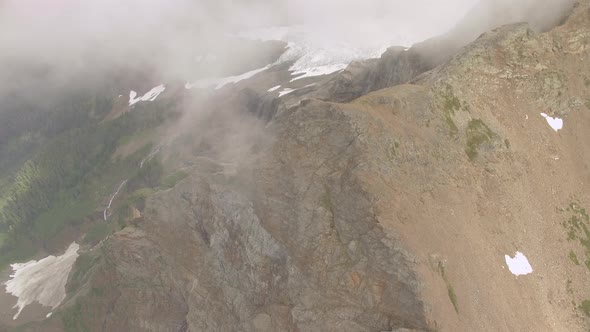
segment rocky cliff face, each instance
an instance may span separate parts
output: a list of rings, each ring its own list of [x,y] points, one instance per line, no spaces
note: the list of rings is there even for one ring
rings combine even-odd
[[[582,331],[590,327],[590,291],[587,286],[590,268],[589,221],[585,208],[589,207],[590,125],[590,1],[581,1],[564,24],[539,34],[524,24],[509,25],[486,33],[469,45],[435,62],[420,55],[420,46],[406,51],[393,47],[379,60],[353,64],[344,72],[282,100],[262,97],[255,79],[235,99],[224,96],[213,102],[220,111],[208,113],[206,123],[187,117],[191,130],[178,137],[189,145],[169,148],[168,155],[190,175],[170,189],[159,191],[148,199],[140,217],[79,258],[68,284],[68,298],[59,311],[43,323],[43,329],[130,331],[469,331]],[[228,129],[222,119],[228,115],[256,123],[256,135],[244,138],[243,153],[230,162],[214,146],[226,141]],[[505,263],[505,255],[513,256],[518,250],[527,256],[534,273],[515,277]],[[563,120],[563,127],[556,132],[546,117]],[[210,140],[203,140],[200,132],[216,133]]]

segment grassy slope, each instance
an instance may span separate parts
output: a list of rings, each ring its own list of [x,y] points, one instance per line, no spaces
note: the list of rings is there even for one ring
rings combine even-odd
[[[5,203],[16,198],[18,205],[29,209],[27,216],[32,216],[10,231],[5,227],[0,230],[0,269],[15,261],[21,261],[29,258],[37,252],[37,245],[51,240],[66,226],[79,224],[85,220],[102,219],[98,217],[106,199],[121,181],[141,175],[137,166],[142,158],[149,153],[152,147],[148,144],[129,156],[112,159],[113,152],[119,147],[150,131],[164,122],[169,115],[163,110],[174,110],[174,105],[163,100],[139,105],[134,110],[113,121],[103,123],[95,122],[82,129],[73,128],[60,134],[48,141],[40,148],[41,152],[34,155],[29,161],[34,161],[39,171],[39,180],[30,181],[20,192],[36,190],[35,195],[15,195],[16,191],[4,186],[0,194],[0,210],[8,210]],[[93,242],[109,233],[106,229],[92,228],[87,241]],[[15,189],[18,179],[6,177],[0,180]],[[42,204],[36,204],[34,198],[43,194],[43,199],[48,201],[48,208],[43,208]],[[50,185],[31,188],[44,181]],[[64,179],[54,179],[63,173]],[[68,142],[64,149],[64,139]],[[64,169],[51,169],[59,167]]]

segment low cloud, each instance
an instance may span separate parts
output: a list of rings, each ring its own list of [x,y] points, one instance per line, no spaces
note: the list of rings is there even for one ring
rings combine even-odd
[[[503,23],[529,20],[539,29],[554,23],[559,14],[573,5],[573,0],[455,0],[449,1],[427,0],[322,0],[248,0],[244,1],[138,0],[112,0],[90,1],[68,0],[0,0],[0,45],[4,45],[0,57],[0,98],[8,90],[15,91],[34,80],[46,80],[55,88],[76,85],[98,73],[125,70],[150,71],[150,75],[164,78],[195,79],[188,76],[194,64],[194,58],[213,50],[218,53],[231,53],[233,41],[226,36],[253,27],[303,24],[314,28],[316,43],[340,41],[357,46],[386,45],[399,43],[404,40],[417,41],[447,32],[469,12],[466,31],[479,32]],[[237,54],[230,59],[238,64],[242,60]]]

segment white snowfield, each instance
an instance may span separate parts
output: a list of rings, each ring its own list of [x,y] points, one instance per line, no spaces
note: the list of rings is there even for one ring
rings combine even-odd
[[[280,40],[288,43],[287,49],[283,55],[277,60],[276,64],[288,62],[294,62],[290,69],[294,77],[292,81],[303,78],[326,75],[341,71],[353,61],[380,57],[382,53],[386,50],[388,46],[395,45],[396,43],[384,45],[374,45],[367,47],[359,47],[349,44],[341,42],[330,42],[326,40],[321,40],[317,38],[317,32],[312,27],[300,26],[294,26],[286,27],[272,27],[246,31],[237,35],[239,37],[254,40]],[[414,43],[407,40],[401,40],[396,44],[410,45]]]
[[[38,261],[33,260],[26,263],[18,263],[10,265],[14,271],[10,276],[10,280],[5,283],[7,293],[14,295],[18,298],[17,304],[13,308],[18,308],[18,312],[14,315],[13,319],[17,319],[19,315],[26,306],[36,301],[43,305],[54,309],[62,302],[66,295],[65,285],[72,267],[78,256],[79,245],[74,242],[68,248],[64,254],[60,256],[49,256]]]
[[[233,76],[222,78],[210,78],[206,79],[198,80],[192,83],[186,83],[185,86],[186,89],[191,89],[194,87],[201,89],[207,88],[213,86],[215,90],[221,89],[223,87],[231,83],[235,84],[236,83],[250,78],[261,72],[267,70],[271,65],[265,66],[265,67],[250,71],[240,75]]]
[[[550,116],[545,113],[540,113],[541,116],[545,118],[547,122],[553,130],[557,132],[563,128],[563,120],[559,118],[554,117],[556,118]]]
[[[284,89],[283,90],[279,92],[279,97],[281,97],[291,93],[296,90],[288,88],[286,88]]]
[[[290,69],[292,77],[291,82],[305,78],[332,74],[344,70],[351,62],[374,58],[379,58],[388,47],[393,45],[410,46],[414,43],[425,39],[417,36],[413,37],[407,34],[395,36],[389,41],[360,47],[340,41],[332,41],[328,39],[318,39],[317,34],[313,27],[299,26],[284,26],[253,29],[230,36],[259,41],[266,41],[275,40],[287,42],[286,50],[277,61],[265,67],[234,76],[221,78],[208,78],[185,84],[186,89],[198,88],[202,89],[212,87],[217,90],[231,83],[235,83],[252,77],[275,65],[292,62]]]
[[[508,267],[511,273],[517,276],[521,275],[525,275],[529,274],[533,272],[532,268],[524,254],[520,252],[516,252],[515,257],[511,258],[509,255],[505,255],[505,260]]]
[[[129,106],[131,106],[141,101],[154,101],[161,93],[165,91],[165,86],[164,84],[160,84],[149,91],[144,95],[138,98],[136,98],[138,93],[132,90],[131,89],[129,96]]]
[[[347,66],[347,64],[335,64],[331,65],[319,66],[307,69],[293,71],[291,76],[297,76],[291,80],[290,82],[309,77],[312,77],[326,75],[330,74],[344,70]]]

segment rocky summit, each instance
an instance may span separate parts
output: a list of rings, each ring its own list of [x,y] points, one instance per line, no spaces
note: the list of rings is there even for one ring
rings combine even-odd
[[[83,205],[87,191],[100,203],[44,239],[47,229],[30,226],[39,234],[30,242],[57,256],[73,241],[80,243],[79,254],[68,275],[63,302],[51,308],[41,306],[22,324],[0,319],[0,329],[27,331],[585,331],[590,329],[590,171],[590,24],[590,0],[581,0],[543,26],[535,15],[522,24],[504,16],[476,31],[467,29],[472,13],[447,34],[407,47],[391,46],[378,58],[356,60],[335,71],[293,79],[290,69],[298,60],[285,55],[286,42],[256,40],[249,57],[264,59],[221,80],[169,83],[166,88],[134,93],[132,106],[127,96],[111,96],[103,111],[96,96],[91,117],[98,124],[83,135],[106,146],[105,137],[118,137],[104,159],[88,151],[96,163],[85,168],[74,196]],[[21,179],[40,179],[46,156],[20,168]],[[27,217],[48,220],[59,215],[51,207],[66,204],[57,198],[46,201],[44,212]],[[11,203],[0,200],[0,211],[8,211]]]

